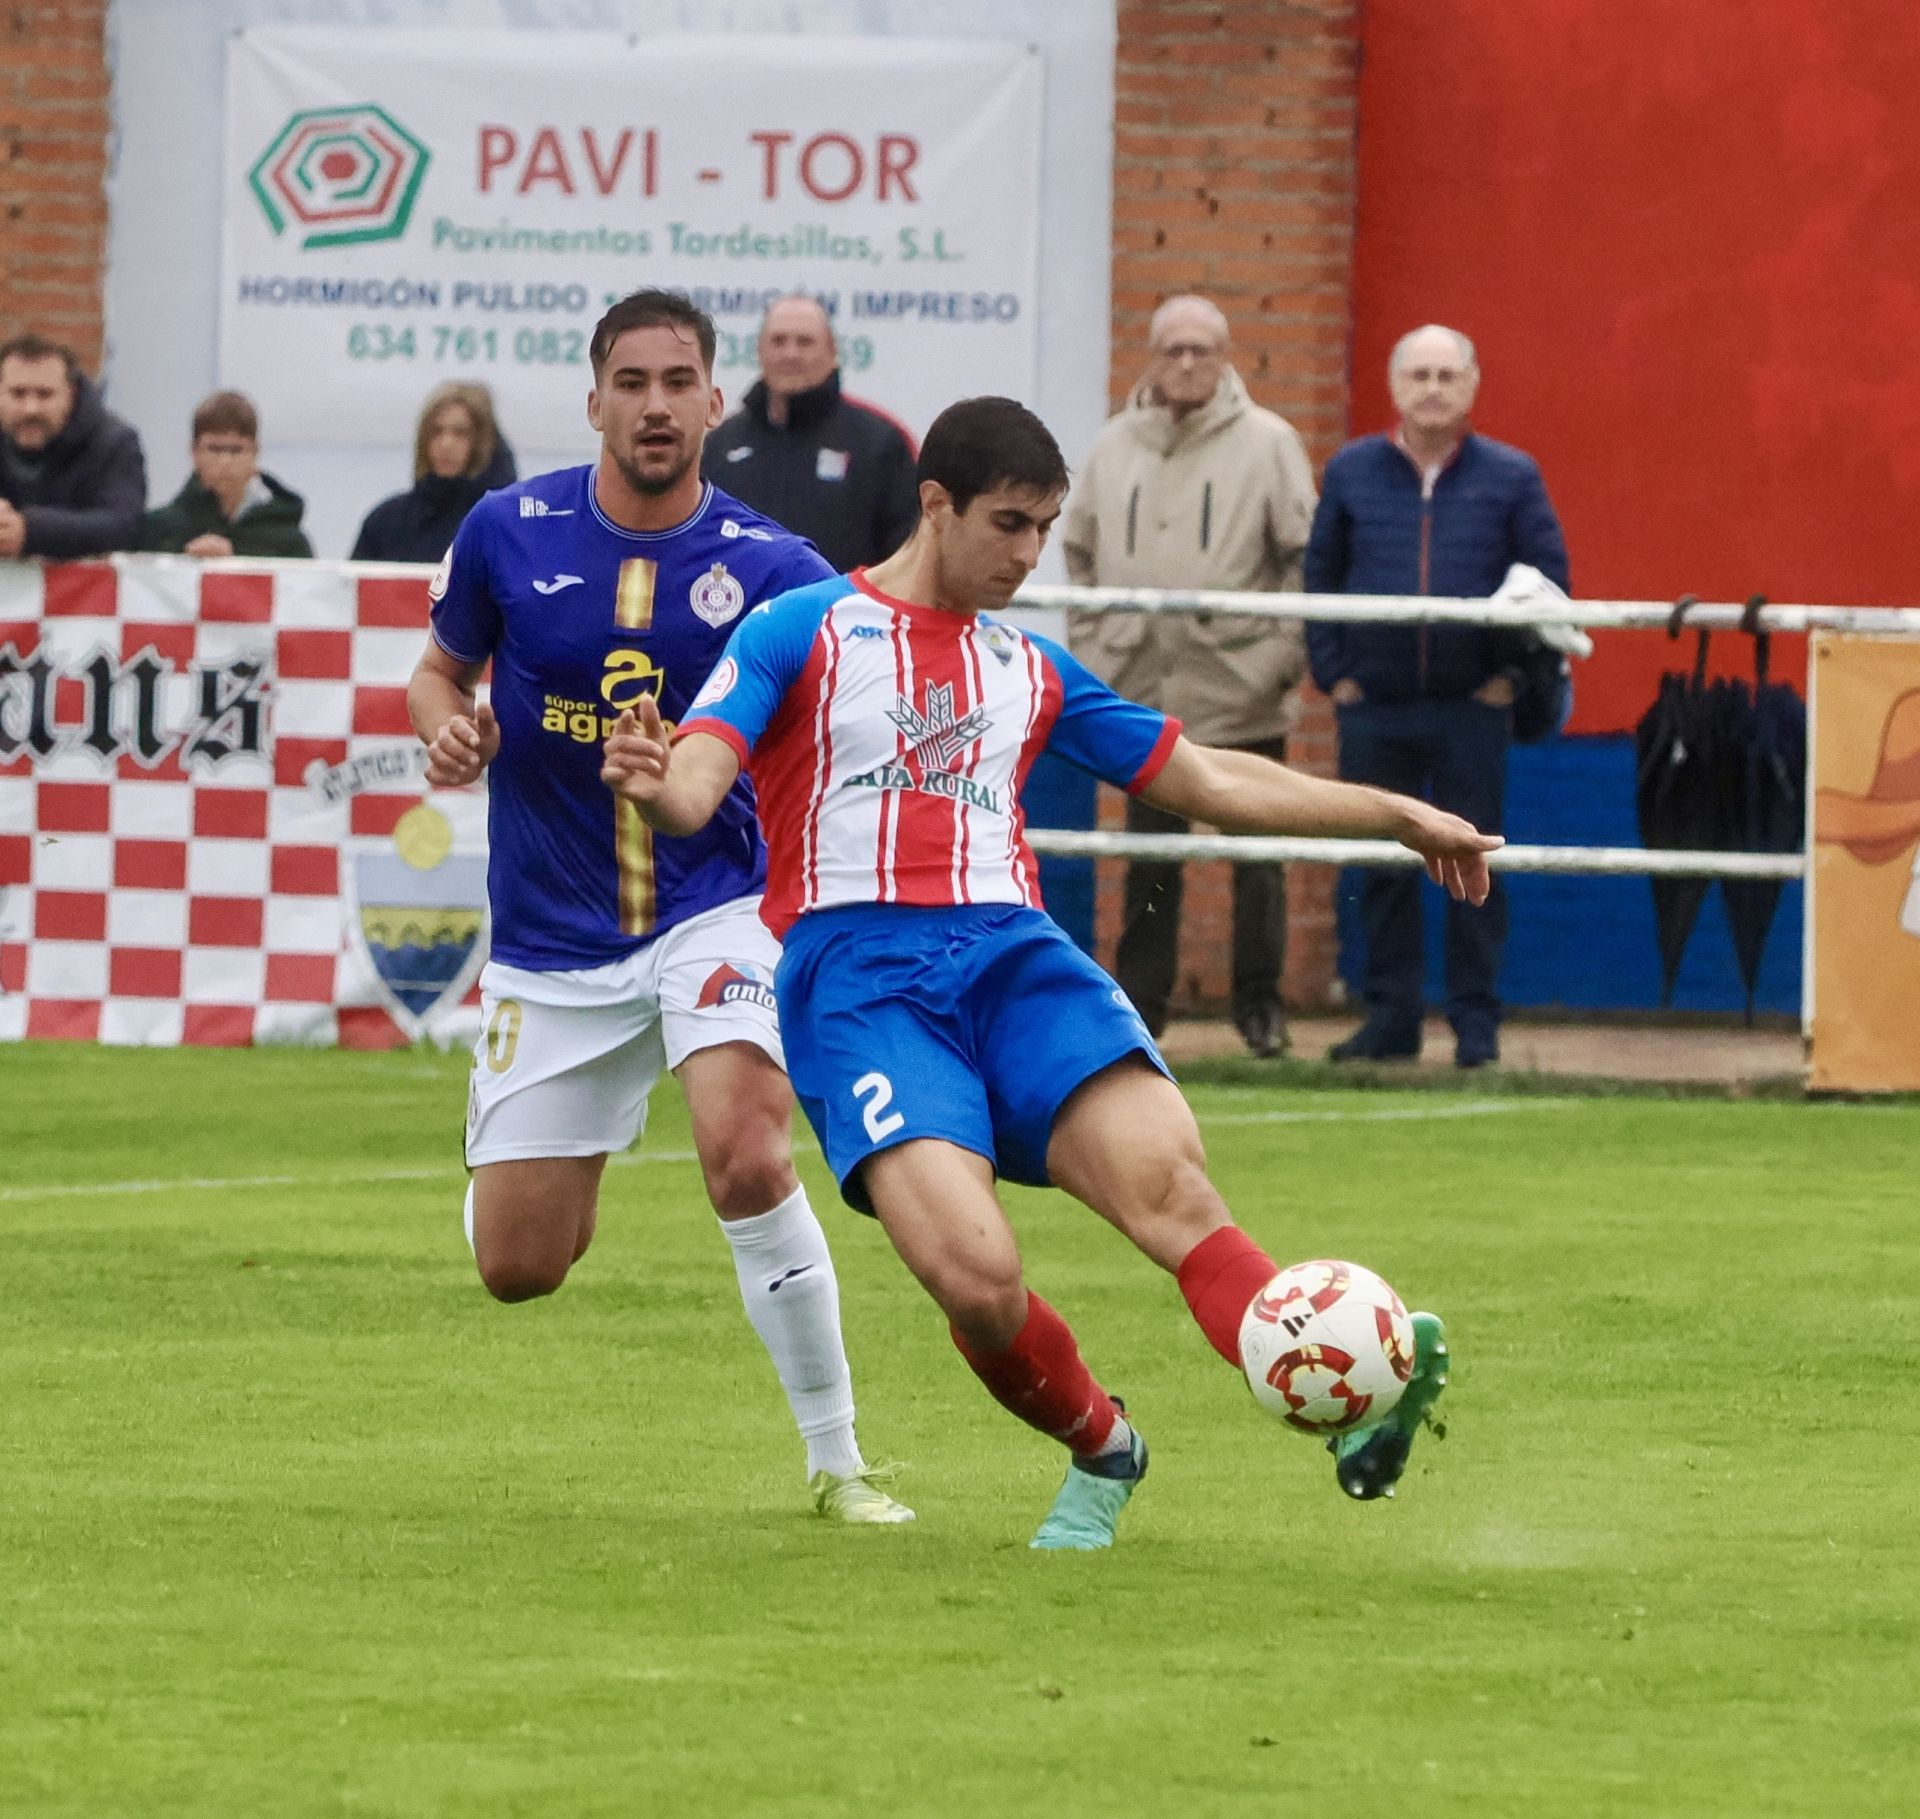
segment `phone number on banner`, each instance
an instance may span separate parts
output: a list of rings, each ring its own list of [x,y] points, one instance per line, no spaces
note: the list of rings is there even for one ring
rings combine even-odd
[[[532,365],[585,365],[588,359],[589,331],[581,329],[526,328],[510,331],[438,324],[397,327],[376,323],[354,325],[347,333],[346,350],[349,359],[381,362],[423,359],[463,364],[509,362]],[[716,370],[758,368],[757,337],[719,331],[714,362]],[[875,352],[869,336],[851,336],[839,342],[840,364],[848,370],[863,371],[871,366]]]

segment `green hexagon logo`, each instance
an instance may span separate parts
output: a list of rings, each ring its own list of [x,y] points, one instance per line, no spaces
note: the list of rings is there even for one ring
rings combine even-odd
[[[248,173],[249,184],[276,236],[293,230],[303,250],[395,239],[405,232],[417,192],[431,158],[428,149],[382,108],[369,103],[300,111],[291,116]]]

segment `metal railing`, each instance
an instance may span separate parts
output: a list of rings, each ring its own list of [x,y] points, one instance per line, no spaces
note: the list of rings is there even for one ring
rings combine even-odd
[[[1479,599],[1234,592],[1201,590],[1029,585],[1013,601],[1015,610],[1120,610],[1370,623],[1438,623],[1524,629],[1553,624],[1592,629],[1667,629],[1790,632],[1833,630],[1920,639],[1920,609],[1787,604],[1575,600],[1519,609]],[[1226,859],[1239,862],[1300,862],[1335,865],[1419,866],[1419,856],[1389,841],[1207,834],[1163,835],[1033,828],[1027,834],[1034,851],[1058,858]],[[1489,856],[1492,867],[1510,872],[1793,880],[1807,876],[1807,854],[1512,844]]]

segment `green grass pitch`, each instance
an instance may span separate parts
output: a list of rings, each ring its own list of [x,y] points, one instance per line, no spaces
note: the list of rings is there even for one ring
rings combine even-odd
[[[1111,1556],[1034,1556],[1024,1544],[1057,1484],[1061,1455],[990,1404],[872,1225],[839,1206],[811,1149],[801,1163],[836,1250],[868,1451],[907,1459],[911,1529],[832,1530],[806,1508],[800,1452],[704,1204],[676,1094],[660,1095],[649,1148],[610,1172],[599,1242],[557,1298],[512,1309],[484,1297],[458,1230],[462,1059],[423,1054],[124,1052],[0,1047],[0,1811],[12,1816],[979,1815],[1637,1816],[1898,1813],[1920,1801],[1920,1315],[1915,1296],[1920,1107],[1701,1101],[1303,1090],[1231,1070],[1192,1088],[1219,1181],[1243,1221],[1280,1259],[1352,1255],[1449,1317],[1457,1361],[1446,1442],[1424,1441],[1394,1503],[1346,1504],[1319,1448],[1265,1420],[1187,1320],[1174,1286],[1085,1211],[1053,1195],[1012,1195],[1032,1281],[1073,1321],[1096,1372],[1130,1399],[1155,1458]]]

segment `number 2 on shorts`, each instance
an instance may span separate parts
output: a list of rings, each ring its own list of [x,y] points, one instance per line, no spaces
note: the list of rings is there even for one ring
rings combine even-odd
[[[897,1111],[887,1112],[893,1097],[893,1084],[887,1076],[876,1071],[867,1073],[854,1083],[852,1091],[856,1099],[863,1101],[863,1119],[866,1132],[877,1143],[905,1124],[904,1115]]]

